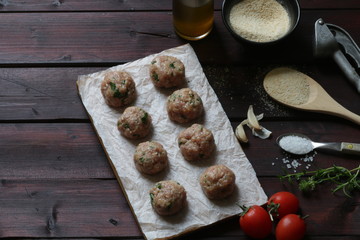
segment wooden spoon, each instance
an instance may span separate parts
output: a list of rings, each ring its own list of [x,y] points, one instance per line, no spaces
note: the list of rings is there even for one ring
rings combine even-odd
[[[263,84],[266,92],[275,100],[287,106],[298,109],[334,115],[351,121],[360,125],[360,116],[346,109],[336,101],[313,79],[306,75],[293,69],[282,67],[271,70],[265,77]]]

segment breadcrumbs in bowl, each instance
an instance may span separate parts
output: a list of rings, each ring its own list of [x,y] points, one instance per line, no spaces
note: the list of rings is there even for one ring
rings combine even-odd
[[[297,0],[224,0],[222,7],[222,15],[223,21],[226,27],[234,37],[236,39],[242,42],[259,45],[264,45],[276,43],[291,34],[298,24],[300,16],[300,7]]]

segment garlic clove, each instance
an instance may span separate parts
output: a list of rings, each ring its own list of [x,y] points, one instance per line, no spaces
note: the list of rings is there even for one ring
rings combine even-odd
[[[259,123],[257,118],[255,114],[254,115],[253,107],[254,106],[250,105],[247,113],[247,119],[250,126],[252,128],[256,130],[261,130],[262,128]]]
[[[246,120],[244,121],[238,125],[235,131],[235,134],[237,138],[240,142],[247,143],[248,141],[248,139],[244,130],[243,125],[247,123],[243,123],[246,121],[247,122]]]
[[[269,138],[272,133],[272,132],[265,128],[263,126],[261,130],[258,130],[252,129],[252,133],[253,135],[258,137],[262,139],[266,139]]]

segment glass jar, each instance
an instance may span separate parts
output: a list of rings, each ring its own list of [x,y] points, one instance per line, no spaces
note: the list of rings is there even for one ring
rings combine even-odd
[[[214,18],[214,0],[173,0],[173,22],[176,33],[181,37],[188,40],[198,40],[203,38],[207,36],[211,31],[213,26]]]

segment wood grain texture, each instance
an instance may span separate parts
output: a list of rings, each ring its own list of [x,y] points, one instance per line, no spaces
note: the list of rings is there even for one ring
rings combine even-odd
[[[173,30],[170,0],[145,1],[141,0],[44,0],[0,0],[0,200],[0,237],[16,239],[59,239],[63,240],[98,239],[144,239],[123,193],[117,181],[76,90],[77,76],[103,70],[115,65],[132,61],[188,42],[178,37]],[[276,137],[283,133],[298,132],[306,134],[316,141],[338,141],[359,142],[360,127],[346,120],[320,114],[294,110],[283,106],[270,99],[262,89],[262,80],[267,72],[278,66],[292,67],[307,74],[321,84],[335,100],[353,112],[360,114],[359,95],[347,80],[332,59],[314,59],[312,52],[314,22],[321,17],[327,22],[338,25],[347,31],[360,46],[360,23],[359,19],[360,1],[299,0],[302,9],[300,22],[294,33],[279,45],[270,46],[266,48],[255,48],[236,41],[225,28],[221,16],[221,0],[215,0],[215,24],[212,33],[203,40],[191,43],[209,80],[234,128],[246,117],[246,112],[250,104],[254,106],[255,114],[264,113],[265,117],[260,123],[273,132],[270,139],[262,140],[252,135],[249,129],[245,129],[250,143],[240,145],[253,166],[267,195],[280,191],[291,191],[299,197],[302,215],[309,214],[306,240],[358,240],[360,229],[359,192],[349,199],[340,192],[332,195],[333,184],[325,184],[310,194],[299,193],[297,184],[282,183],[276,176],[289,172],[322,168],[337,165],[352,168],[359,166],[359,157],[331,154],[317,151],[311,163],[286,154],[275,144]],[[240,229],[236,217],[185,236],[179,239],[225,240],[248,239]],[[294,161],[302,164],[295,169],[286,165]],[[273,235],[266,240],[276,240]]]
[[[186,43],[186,41],[177,37],[173,30],[170,12],[84,12],[76,13],[61,12],[57,13],[18,13],[0,14],[0,31],[7,33],[0,36],[0,67],[12,64],[16,65],[33,64],[41,65],[48,64],[64,65],[75,64],[112,64],[128,62],[170,48]],[[202,63],[225,64],[233,64],[238,63],[245,64],[282,63],[314,63],[312,48],[314,25],[315,21],[321,17],[327,22],[336,24],[344,28],[351,34],[355,41],[360,42],[360,21],[358,21],[358,10],[339,10],[335,12],[328,10],[320,10],[318,11],[303,11],[299,25],[293,34],[279,45],[263,48],[253,48],[244,45],[235,40],[224,26],[219,12],[215,12],[215,24],[212,32],[206,39],[191,43]]]
[[[0,199],[2,216],[0,220],[1,229],[0,233],[0,237],[82,237],[97,236],[110,237],[119,236],[128,237],[141,236],[140,231],[116,180],[109,181],[103,180],[81,180],[70,179],[57,181],[47,180],[28,180],[24,181],[12,180],[1,180],[1,195]]]
[[[0,237],[14,237],[29,238],[33,237],[48,238],[58,237],[62,238],[87,237],[116,237],[120,239],[135,238],[141,238],[141,234],[139,229],[124,197],[123,196],[116,180],[105,180],[86,179],[82,180],[1,180],[1,186],[2,190],[0,199],[2,214],[0,221],[1,226]],[[308,232],[315,236],[327,238],[334,235],[339,236],[346,235],[350,236],[360,234],[360,230],[356,227],[360,222],[360,218],[357,212],[358,203],[356,199],[352,199],[339,195],[331,195],[329,186],[323,187],[321,194],[316,192],[311,195],[303,195],[296,190],[296,186],[284,185],[276,178],[260,178],[260,181],[269,195],[281,189],[285,189],[294,192],[299,198],[301,206],[301,213],[310,215],[307,220]],[[244,236],[238,225],[238,219],[234,218],[219,223],[212,227],[189,234],[180,239],[218,239],[232,239]],[[337,219],[349,219],[341,224]]]
[[[113,179],[114,175],[107,160],[104,152],[90,123],[36,123],[8,124],[0,124],[0,159],[1,164],[0,175],[2,179],[81,179],[88,178]],[[309,135],[314,141],[325,142],[339,141],[358,142],[359,128],[350,124],[349,125],[336,121],[285,121],[277,122],[262,120],[262,125],[273,132],[271,139],[262,140],[252,135],[250,129],[245,129],[249,139],[249,143],[241,145],[244,151],[259,177],[277,176],[283,174],[284,169],[292,173],[293,168],[289,169],[282,159],[301,159],[286,154],[277,146],[275,140],[279,135],[290,132],[297,132]],[[335,155],[318,152],[313,161],[310,170],[327,167],[337,164],[350,168],[358,167],[358,156]],[[306,170],[308,163],[298,160],[303,164],[296,171]],[[238,122],[233,122],[234,129],[237,126]]]
[[[19,12],[38,11],[54,12],[57,11],[69,11],[67,12],[76,11],[135,11],[166,10],[171,10],[172,2],[168,0],[147,1],[137,0],[133,0],[129,1],[123,0],[84,0],[80,1],[72,0],[47,0],[43,1],[29,0],[25,1],[17,0],[2,0],[0,6],[1,6],[0,11],[5,12],[15,11]],[[218,4],[220,4],[220,0],[217,0]]]
[[[233,120],[237,120],[245,118],[248,106],[254,104],[255,112],[264,113],[266,118],[277,119],[283,117],[288,117],[294,119],[340,119],[335,117],[314,113],[304,115],[304,111],[294,110],[277,103],[268,96],[264,90],[262,84],[265,74],[274,68],[285,65],[296,69],[308,75],[320,83],[332,97],[345,107],[357,114],[360,114],[359,95],[337,66],[333,63],[313,65],[306,64],[298,65],[285,63],[279,64],[237,65],[212,65],[203,64],[204,71],[211,85],[215,91],[228,117]],[[73,68],[69,67],[25,68],[0,68],[0,121],[23,120],[48,120],[65,121],[74,120],[89,121],[88,117],[77,92],[76,81],[79,75],[87,74],[104,70],[110,66],[96,68],[85,67]]]
[[[149,11],[153,10],[158,11],[160,10],[165,11],[171,10],[172,6],[172,0],[159,0],[153,1],[133,0],[129,1],[123,0],[84,0],[80,1],[74,0],[48,0],[44,1],[30,0],[25,1],[17,0],[2,0],[0,3],[0,12],[21,12],[38,11],[36,12],[44,11],[48,12],[61,11],[65,11],[69,12],[74,11]],[[310,9],[323,8],[337,9],[348,8],[354,9],[356,8],[360,9],[360,3],[356,0],[339,1],[317,0],[298,0],[299,3],[302,9],[312,8]],[[223,0],[214,0],[214,6],[217,11],[221,10]]]
[[[58,124],[41,123],[37,124],[1,124],[0,127],[0,158],[1,165],[0,176],[4,179],[49,179],[53,178],[58,179],[64,178],[68,179],[91,178],[114,178],[113,173],[93,128],[90,124]]]

